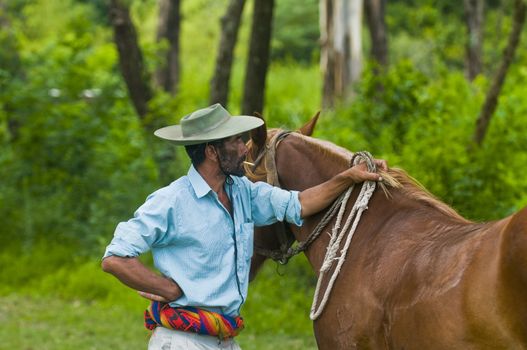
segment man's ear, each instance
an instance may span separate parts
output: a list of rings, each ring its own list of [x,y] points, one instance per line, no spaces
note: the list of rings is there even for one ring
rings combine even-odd
[[[215,145],[209,144],[207,144],[205,148],[205,157],[208,159],[215,161],[217,161],[219,156],[216,147],[213,146]]]

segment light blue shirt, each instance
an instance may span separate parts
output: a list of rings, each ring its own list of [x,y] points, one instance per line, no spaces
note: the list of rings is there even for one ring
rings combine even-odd
[[[253,183],[244,177],[232,177],[233,183],[225,185],[233,210],[233,217],[223,206],[215,193],[192,165],[186,175],[151,194],[130,220],[118,224],[111,242],[107,247],[104,257],[112,255],[127,257],[134,257],[151,249],[156,267],[161,273],[177,282],[184,294],[178,299],[170,303],[173,307],[182,306],[194,306],[234,316],[240,315],[240,309],[247,296],[250,261],[253,251],[253,236],[254,226],[263,226],[284,220],[299,226],[302,224],[300,204],[297,191],[286,191],[262,182]]]

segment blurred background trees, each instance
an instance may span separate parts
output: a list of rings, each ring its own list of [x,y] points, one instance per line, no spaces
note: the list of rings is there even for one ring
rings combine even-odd
[[[223,102],[232,113],[263,112],[271,127],[296,128],[322,107],[322,116],[315,134],[352,150],[365,149],[408,171],[436,195],[472,220],[492,220],[511,214],[527,204],[527,186],[522,179],[527,167],[527,101],[524,94],[527,83],[527,52],[525,44],[525,0],[419,0],[273,0],[0,0],[0,197],[2,254],[34,254],[38,244],[59,243],[78,248],[63,250],[92,258],[100,256],[118,221],[127,219],[149,193],[187,172],[188,162],[183,150],[153,138],[152,131],[212,102]],[[19,269],[0,278],[17,287],[35,275],[21,274]]]
[[[377,0],[373,1],[323,0],[238,1],[184,0],[141,1],[129,0],[96,1],[20,0],[0,2],[0,136],[1,208],[5,214],[2,238],[28,244],[38,237],[68,237],[99,250],[118,220],[126,218],[147,193],[186,172],[188,162],[179,149],[153,139],[152,130],[176,121],[190,111],[216,101],[228,104],[232,113],[264,112],[271,126],[295,127],[324,105],[319,135],[354,150],[364,147],[407,169],[440,197],[473,219],[491,219],[509,214],[525,204],[525,186],[520,182],[525,146],[525,105],[520,92],[525,80],[526,51],[521,39],[525,14],[525,1],[506,2],[476,0],[452,1]]]
[[[217,51],[214,74],[211,80],[209,104],[220,103],[226,108],[228,107],[228,95],[230,87],[230,81],[233,62],[234,50],[237,40],[243,9],[245,4],[245,0],[230,0],[227,9],[221,19],[221,33],[219,45]]]

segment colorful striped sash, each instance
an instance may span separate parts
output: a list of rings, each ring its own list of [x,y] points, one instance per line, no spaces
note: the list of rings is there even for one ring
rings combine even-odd
[[[194,307],[184,307],[172,308],[169,304],[152,301],[148,308],[144,312],[145,322],[145,327],[150,330],[155,329],[158,325],[166,328],[207,335],[216,336],[220,339],[230,338],[236,336],[244,327],[243,319],[240,316],[234,317],[205,310]]]

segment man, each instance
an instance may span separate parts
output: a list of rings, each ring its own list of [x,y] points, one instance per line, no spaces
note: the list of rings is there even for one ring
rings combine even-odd
[[[368,180],[379,181],[381,176],[366,171],[363,165],[352,167],[324,183],[301,192],[287,191],[262,183],[252,183],[244,176],[243,162],[248,150],[242,138],[243,134],[262,125],[262,120],[248,116],[232,117],[221,105],[217,104],[194,112],[182,118],[180,125],[169,126],[155,131],[156,136],[184,146],[192,162],[188,175],[151,194],[130,220],[119,224],[103,258],[102,268],[153,302],[145,313],[145,326],[154,331],[149,343],[149,349],[240,349],[233,338],[244,326],[239,312],[246,299],[254,226],[263,226],[284,220],[300,226],[303,219],[325,208],[343,191],[353,183]],[[155,265],[162,275],[153,272],[138,260],[137,256],[151,248]],[[376,161],[385,170],[385,161]]]

